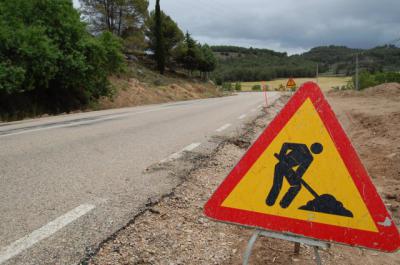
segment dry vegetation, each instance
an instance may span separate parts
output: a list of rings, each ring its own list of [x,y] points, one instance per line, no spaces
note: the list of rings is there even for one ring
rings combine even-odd
[[[346,85],[351,79],[351,77],[319,77],[318,82],[322,90],[326,91],[330,90],[334,87],[341,87]],[[281,86],[279,85],[286,86],[288,79],[275,79],[277,80],[268,81],[265,83],[269,86],[269,90],[273,90],[277,89]],[[242,85],[242,90],[245,91],[251,91],[253,86],[256,85],[261,85],[261,84],[260,80],[259,82],[243,82]],[[294,78],[295,81],[298,87],[302,84],[309,81],[317,82],[318,81],[314,78]]]
[[[137,64],[132,63],[129,69],[129,72],[122,76],[116,77],[111,77],[110,80],[114,88],[114,94],[110,97],[103,97],[96,106],[92,107],[96,109],[104,109],[129,107],[148,104],[152,104],[184,100],[196,99],[223,96],[219,89],[211,82],[202,81],[195,78],[189,78],[185,75],[177,73],[173,74],[169,73],[165,75],[161,75]]]

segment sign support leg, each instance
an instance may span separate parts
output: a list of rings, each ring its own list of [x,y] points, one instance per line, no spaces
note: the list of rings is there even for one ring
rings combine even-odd
[[[322,265],[322,263],[321,258],[318,251],[318,247],[316,246],[312,247],[314,248],[314,251],[316,262],[317,265]]]
[[[299,255],[300,251],[300,243],[296,242],[294,245],[294,253],[295,255]]]
[[[316,265],[322,265],[321,257],[318,252],[319,248],[326,249],[330,248],[330,244],[316,240],[289,235],[286,235],[269,231],[255,230],[248,243],[243,259],[243,265],[248,265],[248,264],[252,251],[254,245],[259,236],[263,236],[277,239],[286,240],[293,242],[295,242],[295,252],[296,249],[300,250],[300,244],[305,244],[313,247],[316,261]]]
[[[254,244],[259,236],[261,232],[260,230],[256,230],[253,234],[248,243],[245,254],[244,253],[243,263],[241,264],[246,265],[247,265],[253,248]]]

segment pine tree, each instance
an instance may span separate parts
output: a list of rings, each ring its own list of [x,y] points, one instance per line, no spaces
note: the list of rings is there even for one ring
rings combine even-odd
[[[165,53],[163,36],[162,27],[162,19],[160,5],[160,0],[156,0],[155,15],[155,29],[156,45],[155,56],[157,64],[157,67],[160,73],[160,74],[164,74],[165,68]]]

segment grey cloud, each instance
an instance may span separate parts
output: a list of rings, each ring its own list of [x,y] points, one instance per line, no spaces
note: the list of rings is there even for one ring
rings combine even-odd
[[[304,0],[300,1],[292,0],[245,0],[161,0],[162,9],[176,20],[182,29],[190,31],[199,41],[214,44],[227,44],[270,48],[291,53],[303,51],[317,45],[327,45],[331,44],[344,45],[352,47],[367,48],[382,44],[400,37],[400,17],[398,13],[400,9],[400,0],[323,0]],[[150,5],[154,7],[154,0],[150,0]]]

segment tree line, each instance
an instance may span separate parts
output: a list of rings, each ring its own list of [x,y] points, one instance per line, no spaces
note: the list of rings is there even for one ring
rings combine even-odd
[[[309,51],[299,55],[292,55],[290,56],[285,53],[279,53],[265,49],[259,49],[230,46],[211,46],[218,59],[218,65],[212,76],[215,81],[219,84],[226,82],[268,80],[277,78],[298,77],[315,77],[317,70],[317,66],[320,74],[331,75],[344,75],[349,76],[354,75],[355,69],[355,58],[358,53],[360,70],[371,73],[400,71],[400,48],[393,45],[386,45],[380,46],[370,49],[354,49],[343,46],[331,46],[314,47]]]
[[[232,46],[211,46],[212,50],[217,54],[218,62],[217,68],[212,75],[217,84],[221,84],[225,82],[229,82],[244,81],[242,82],[263,80],[268,81],[278,78],[295,77],[313,77],[316,73],[316,63],[298,56],[289,56],[285,53],[276,52],[266,49],[245,48]]]

